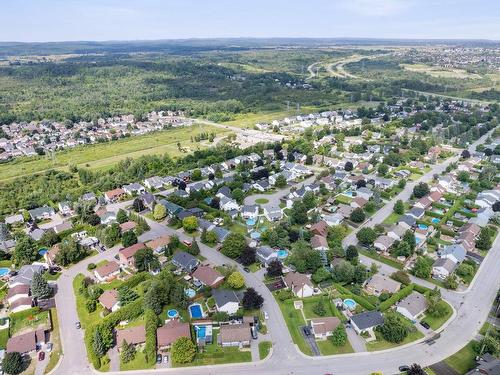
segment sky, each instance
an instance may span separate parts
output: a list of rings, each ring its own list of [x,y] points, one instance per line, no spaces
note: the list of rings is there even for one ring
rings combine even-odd
[[[296,0],[67,0],[1,0],[0,5],[0,41],[43,42],[49,41],[106,40],[141,40],[230,37],[310,37],[339,38],[346,37],[367,38],[452,39],[485,39],[500,40],[500,0]]]

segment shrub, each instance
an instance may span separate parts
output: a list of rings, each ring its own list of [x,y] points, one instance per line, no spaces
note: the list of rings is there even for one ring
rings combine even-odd
[[[330,339],[335,346],[342,346],[346,344],[347,340],[347,335],[344,326],[341,324],[339,324],[332,333],[332,336],[330,336]]]
[[[181,337],[176,340],[172,346],[171,354],[173,362],[179,364],[192,362],[196,353],[196,347],[190,339],[186,337]]]
[[[92,271],[90,270],[94,270],[96,268],[96,264],[94,263],[89,263],[87,267],[87,270]]]
[[[393,305],[407,296],[414,290],[414,284],[410,284],[398,292],[394,294],[388,299],[385,301],[381,303],[379,307],[380,311],[384,311],[388,309]]]

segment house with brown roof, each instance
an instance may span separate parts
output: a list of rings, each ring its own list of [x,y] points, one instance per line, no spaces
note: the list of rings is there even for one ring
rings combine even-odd
[[[294,294],[298,297],[303,298],[312,296],[314,293],[314,287],[310,279],[306,275],[296,272],[288,272],[284,278],[284,281],[287,287],[291,289]]]
[[[226,347],[234,346],[242,348],[250,346],[251,340],[251,332],[249,324],[236,324],[234,325],[222,325],[220,328],[220,333],[218,337],[218,341],[221,346]]]
[[[39,330],[29,332],[9,338],[6,349],[7,353],[18,352],[24,354],[29,354],[36,351],[37,343],[42,345],[46,343],[46,332],[43,328]]]
[[[118,298],[118,291],[115,289],[109,289],[111,290],[107,290],[102,293],[98,300],[102,307],[112,312],[116,311],[120,308],[120,304]]]
[[[427,196],[419,199],[414,205],[414,207],[417,207],[425,210],[429,208],[432,205],[433,201]]]
[[[311,238],[310,242],[311,246],[314,250],[322,251],[326,251],[329,249],[328,245],[327,238],[319,235],[315,235]]]
[[[33,301],[31,297],[24,297],[17,299],[8,305],[11,313],[14,313],[22,311],[27,310],[33,307]]]
[[[18,284],[8,290],[6,297],[8,303],[11,304],[17,300],[23,298],[28,298],[30,295],[30,286],[26,284]]]
[[[131,230],[135,229],[137,225],[134,221],[128,221],[119,225],[120,227],[121,233],[124,233]]]
[[[163,251],[169,244],[171,240],[171,238],[168,234],[163,236],[159,237],[147,242],[145,246],[153,250],[154,252],[159,253],[163,252]]]
[[[60,249],[60,244],[55,244],[44,254],[44,258],[47,263],[49,266],[53,266],[56,265],[56,257]]]
[[[144,243],[140,242],[126,248],[120,249],[119,252],[119,257],[120,265],[126,267],[130,267],[134,268],[135,266],[135,261],[134,256],[137,252],[138,251],[146,247]]]
[[[212,288],[216,288],[221,285],[224,281],[224,276],[219,272],[213,268],[208,266],[200,266],[192,273],[192,277],[200,282],[204,285]]]
[[[392,294],[398,292],[402,284],[384,275],[378,273],[375,274],[366,281],[364,288],[367,294],[374,295],[378,297],[383,293],[388,293]]]
[[[380,251],[385,252],[387,252],[391,246],[392,246],[395,241],[395,239],[391,237],[384,235],[380,235],[374,242],[374,247]]]
[[[104,194],[105,200],[109,203],[115,202],[119,200],[121,197],[125,195],[125,191],[123,189],[119,188],[105,192]]]
[[[474,237],[476,237],[480,234],[481,228],[480,226],[474,223],[470,223],[470,221],[458,229],[459,233],[463,233],[465,232],[473,234]]]
[[[115,261],[111,261],[99,267],[94,270],[94,274],[96,278],[99,282],[107,282],[119,275],[120,271],[120,267]]]
[[[324,340],[328,337],[332,335],[334,330],[341,324],[340,320],[336,317],[321,317],[323,318],[310,319],[310,326],[315,337],[315,339]]]
[[[311,225],[310,231],[315,234],[318,235],[325,237],[327,236],[328,232],[328,226],[326,222],[327,221],[321,220]]]
[[[116,342],[119,349],[121,349],[124,341],[128,344],[134,345],[135,346],[139,346],[144,344],[146,339],[146,334],[144,325],[133,327],[122,329],[116,330]]]
[[[355,209],[358,208],[363,208],[368,202],[368,200],[362,197],[357,196],[351,201],[350,206]]]
[[[176,319],[167,321],[162,327],[157,328],[157,346],[159,350],[163,350],[167,349],[179,338],[184,337],[191,338],[191,334],[190,327],[189,323],[183,323]]]

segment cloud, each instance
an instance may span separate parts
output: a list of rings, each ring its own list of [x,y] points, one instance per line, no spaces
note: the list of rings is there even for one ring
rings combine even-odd
[[[371,16],[376,17],[397,15],[403,13],[411,8],[414,4],[414,0],[342,0],[339,5],[343,9],[361,16]]]

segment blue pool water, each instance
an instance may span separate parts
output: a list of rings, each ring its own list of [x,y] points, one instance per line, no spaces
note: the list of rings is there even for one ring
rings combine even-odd
[[[441,221],[440,220],[439,218],[432,218],[431,221],[432,223],[437,224]]]
[[[246,225],[251,226],[255,225],[256,224],[256,220],[252,218],[250,218],[246,220]]]
[[[417,237],[415,237],[415,243],[418,244],[420,243],[421,239]]]
[[[204,339],[206,335],[206,327],[204,326],[195,326],[195,327],[197,334],[198,338],[200,338]]]
[[[343,195],[346,195],[350,197],[354,196],[353,195],[353,192],[352,191],[348,191],[343,193],[345,194]]]
[[[428,226],[424,224],[418,224],[418,228],[422,230],[427,230],[428,228]]]
[[[203,317],[203,314],[202,309],[200,304],[193,304],[188,307],[191,318],[198,319]]]
[[[48,249],[44,248],[42,248],[38,251],[39,255],[44,256],[48,251]]]
[[[189,298],[193,298],[196,294],[196,291],[191,288],[188,288],[184,290],[185,295]]]
[[[356,307],[356,302],[354,300],[350,299],[345,299],[343,302],[344,306],[350,310],[354,310]]]
[[[287,257],[288,255],[288,251],[283,249],[284,250],[278,250],[277,253],[278,258],[283,259]]]
[[[0,277],[7,275],[10,271],[10,269],[8,268],[0,268]]]
[[[174,309],[171,309],[167,311],[167,314],[168,318],[176,318],[178,315],[178,311]]]
[[[255,231],[254,231],[250,233],[250,237],[253,239],[260,239],[261,235],[259,232]]]

